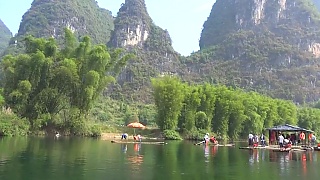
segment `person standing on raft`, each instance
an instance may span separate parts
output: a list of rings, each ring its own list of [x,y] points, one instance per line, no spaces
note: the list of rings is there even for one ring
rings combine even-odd
[[[204,137],[204,141],[202,141],[206,144],[208,144],[209,140],[209,133],[206,133]]]

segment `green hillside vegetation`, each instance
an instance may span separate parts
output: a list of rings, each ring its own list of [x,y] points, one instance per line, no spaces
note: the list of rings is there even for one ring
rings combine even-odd
[[[10,39],[12,35],[10,31],[6,26],[1,20],[0,18],[0,57],[5,48],[7,48],[7,47],[9,44]]]
[[[4,73],[3,84],[3,93],[5,100],[5,106],[12,108],[13,112],[19,116],[28,119],[32,131],[39,131],[43,130],[50,132],[57,129],[66,134],[93,135],[99,134],[101,130],[96,126],[89,126],[91,122],[87,119],[88,114],[94,103],[108,84],[114,81],[114,77],[125,64],[128,59],[132,59],[132,55],[122,54],[122,50],[116,49],[112,51],[108,50],[105,45],[91,45],[90,37],[86,36],[78,43],[70,30],[66,29],[65,34],[64,49],[59,50],[56,41],[52,38],[48,39],[36,38],[29,36],[25,39],[26,53],[15,56],[9,55],[4,57],[1,64]]]
[[[278,98],[293,100],[301,104],[316,101],[320,98],[319,91],[320,84],[314,79],[318,79],[319,61],[312,53],[308,52],[311,42],[320,42],[320,14],[310,0],[302,0],[296,1],[296,5],[292,6],[292,2],[287,1],[287,7],[286,11],[292,12],[282,19],[279,20],[271,15],[278,12],[276,1],[267,1],[264,13],[267,17],[262,20],[260,24],[252,24],[251,15],[248,15],[250,8],[245,9],[241,8],[249,4],[249,0],[238,2],[230,0],[228,1],[218,0],[214,5],[210,15],[204,24],[200,40],[200,46],[201,50],[182,60],[192,72],[183,75],[184,80],[191,81],[216,83],[248,90],[252,90]],[[242,17],[244,26],[237,24],[235,18],[237,16]]]
[[[151,94],[151,86],[150,77],[156,77],[163,73],[177,73],[181,67],[179,60],[179,55],[174,51],[169,33],[153,23],[153,22],[147,11],[144,0],[127,0],[121,7],[114,22],[115,28],[108,46],[115,47],[123,47],[129,52],[134,53],[137,59],[130,60],[120,75],[117,82],[110,95],[115,99],[121,100],[125,99],[134,102],[138,101],[139,102],[149,103],[153,102]],[[147,32],[148,36],[146,40],[141,40],[137,45],[129,45],[123,46],[123,41],[129,41],[128,34],[135,34],[138,28],[142,33]],[[129,28],[131,32],[127,32]],[[131,38],[136,38],[135,36]]]
[[[198,139],[202,137],[201,132],[213,131],[220,139],[230,139],[235,140],[241,137],[246,137],[249,132],[260,134],[263,133],[265,128],[277,125],[289,124],[298,125],[305,128],[313,130],[318,134],[320,131],[320,109],[305,107],[298,107],[291,101],[275,99],[253,92],[244,92],[243,90],[230,88],[225,86],[205,84],[203,85],[189,85],[181,81],[176,77],[165,76],[165,77],[153,79],[152,82],[154,93],[155,102],[157,109],[157,123],[161,129],[173,132],[177,129],[185,136],[191,139]]]
[[[57,1],[35,0],[32,3],[31,7],[23,16],[20,25],[18,33],[10,42],[11,46],[6,52],[6,54],[19,53],[25,49],[23,40],[27,35],[31,35],[35,37],[48,38],[54,37],[59,45],[63,45],[63,40],[64,28],[68,28],[75,32],[75,36],[79,39],[86,35],[90,36],[94,44],[100,44],[98,43],[106,44],[109,40],[114,27],[113,22],[113,18],[111,12],[98,6],[97,2],[93,0],[75,0]],[[14,47],[13,45],[17,39],[18,44]]]
[[[96,1],[92,0],[76,0],[58,1],[54,1],[34,0],[32,4],[30,9],[23,15],[19,30],[18,35],[32,35],[36,37],[50,37],[55,34],[59,36],[63,37],[63,29],[66,27],[61,25],[69,25],[74,28],[78,34],[75,35],[83,36],[87,35],[91,37],[94,43],[105,43],[109,40],[111,31],[113,30],[113,18],[110,11],[103,9],[98,6]],[[60,25],[61,26],[56,27],[56,25]]]

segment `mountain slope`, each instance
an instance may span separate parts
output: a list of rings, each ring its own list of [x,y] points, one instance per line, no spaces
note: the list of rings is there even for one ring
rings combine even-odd
[[[113,31],[111,39],[109,43],[111,47],[119,47],[124,48],[136,55],[136,59],[129,61],[127,66],[120,75],[118,79],[118,84],[115,86],[117,94],[112,94],[118,98],[123,98],[147,102],[151,101],[150,77],[155,77],[164,74],[174,74],[178,73],[180,67],[179,60],[179,54],[174,51],[169,33],[154,24],[146,9],[146,5],[144,0],[126,0],[125,2],[119,10],[118,14],[114,22],[115,24],[115,30]]]
[[[85,35],[89,35],[95,43],[106,43],[109,39],[111,30],[113,29],[113,19],[110,11],[100,8],[94,0],[67,0],[63,1],[47,0],[34,0],[30,9],[23,15],[21,24],[18,32],[18,36],[20,35],[31,34],[37,37],[48,37],[52,36],[56,38],[63,34],[63,29],[66,27],[70,28],[81,36]]]
[[[3,23],[1,19],[0,20],[0,54],[2,53],[5,48],[7,48],[8,45],[11,37],[12,37],[12,35],[10,31],[4,23]]]
[[[109,41],[111,32],[113,29],[113,18],[111,12],[98,6],[97,2],[93,0],[66,0],[62,1],[50,0],[33,0],[31,7],[23,16],[20,25],[18,33],[10,42],[11,46],[6,52],[11,53],[18,52],[24,49],[22,41],[26,35],[32,35],[36,37],[45,37],[43,38],[54,37],[60,43],[64,33],[64,28],[69,28],[79,37],[86,35],[90,36],[93,43],[101,43],[105,44]]]
[[[320,78],[319,70],[320,46],[320,13],[313,4],[311,0],[281,0],[277,1],[271,0],[217,0],[213,7],[210,15],[204,25],[199,44],[201,49],[200,51],[187,58],[186,63],[192,71],[191,73],[200,72],[199,77],[192,78],[200,82],[204,78],[211,82],[225,84],[232,86],[253,90],[268,94],[275,97],[295,100],[297,102],[314,101],[319,99],[320,85],[317,80]]]

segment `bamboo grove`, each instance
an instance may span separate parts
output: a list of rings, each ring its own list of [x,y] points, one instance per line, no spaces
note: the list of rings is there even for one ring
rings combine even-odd
[[[3,58],[1,63],[2,69],[2,79],[3,95],[5,99],[6,106],[11,108],[15,114],[28,120],[33,130],[42,130],[46,128],[61,129],[67,133],[86,133],[86,117],[94,102],[110,82],[115,80],[115,76],[125,64],[128,59],[133,57],[129,54],[124,54],[121,49],[110,50],[104,45],[91,45],[90,38],[85,35],[79,43],[71,31],[66,28],[63,46],[59,49],[56,41],[52,38],[48,39],[36,38],[29,36],[24,39],[26,49],[24,54],[16,56],[9,55]]]
[[[209,131],[213,132],[223,139],[238,139],[242,137],[246,137],[249,132],[254,133],[264,133],[264,129],[275,125],[286,124],[298,125],[305,128],[314,130],[316,133],[320,131],[320,109],[308,107],[297,107],[293,102],[279,99],[275,99],[253,92],[245,92],[239,89],[232,89],[225,86],[205,84],[203,85],[191,85],[181,82],[178,78],[170,76],[166,76],[152,79],[152,84],[154,91],[154,98],[158,113],[157,122],[161,130],[180,130],[180,132]]]

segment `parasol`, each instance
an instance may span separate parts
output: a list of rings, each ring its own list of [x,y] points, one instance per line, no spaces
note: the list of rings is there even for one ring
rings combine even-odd
[[[127,127],[134,128],[134,135],[135,133],[135,129],[138,128],[143,129],[146,127],[144,125],[138,122],[135,122],[128,124]]]

